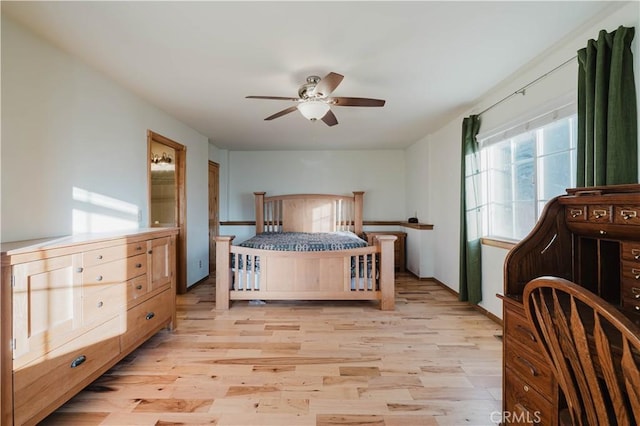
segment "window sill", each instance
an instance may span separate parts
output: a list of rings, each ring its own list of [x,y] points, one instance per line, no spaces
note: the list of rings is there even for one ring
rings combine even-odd
[[[481,244],[483,245],[495,247],[510,250],[518,243],[516,241],[508,240],[501,240],[493,238],[483,237],[481,240]]]

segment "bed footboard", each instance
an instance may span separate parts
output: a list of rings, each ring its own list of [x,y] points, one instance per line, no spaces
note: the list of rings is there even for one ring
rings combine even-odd
[[[229,309],[230,300],[379,300],[381,310],[393,310],[395,306],[394,259],[394,242],[396,237],[392,235],[378,236],[377,245],[348,250],[315,252],[289,252],[253,249],[231,245],[235,236],[216,236],[216,309]]]

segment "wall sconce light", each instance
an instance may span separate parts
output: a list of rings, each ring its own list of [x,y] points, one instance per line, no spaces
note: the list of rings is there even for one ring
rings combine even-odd
[[[170,155],[169,155],[165,152],[163,152],[161,156],[157,154],[152,154],[151,161],[151,163],[158,164],[171,164],[173,160],[172,159]]]

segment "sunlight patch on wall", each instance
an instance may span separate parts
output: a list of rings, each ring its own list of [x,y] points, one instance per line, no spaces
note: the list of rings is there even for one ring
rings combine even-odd
[[[138,206],[124,201],[77,187],[73,187],[72,194],[74,205],[72,212],[72,230],[73,234],[108,232],[137,229],[139,225],[140,210]]]

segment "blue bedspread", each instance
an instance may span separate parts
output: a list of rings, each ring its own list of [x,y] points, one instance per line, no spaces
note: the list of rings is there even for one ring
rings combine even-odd
[[[268,232],[257,235],[239,244],[239,246],[266,250],[287,251],[328,251],[345,250],[368,246],[367,242],[359,237],[355,233],[349,232],[317,233],[289,232],[282,232],[278,233]]]

